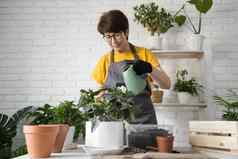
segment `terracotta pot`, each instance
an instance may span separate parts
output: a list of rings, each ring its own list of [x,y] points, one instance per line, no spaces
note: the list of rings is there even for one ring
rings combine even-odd
[[[58,133],[59,129],[59,127],[53,126],[47,126],[29,125],[25,125],[23,128],[23,133],[24,131],[27,147],[28,152],[32,159],[33,158],[45,158],[49,157],[53,149],[57,133]]]
[[[157,136],[156,139],[158,150],[160,152],[172,152],[173,148],[173,144],[174,138],[173,136]]]
[[[53,152],[58,153],[60,153],[62,151],[65,139],[69,129],[69,125],[64,124],[60,124],[58,125],[59,127],[59,131],[57,135],[54,147]]]
[[[56,137],[54,147],[52,151],[52,152],[57,153],[63,152],[62,151],[65,139],[69,129],[69,126],[66,124],[48,124],[46,125],[40,125],[43,126],[51,126],[58,127],[59,129],[58,133]]]

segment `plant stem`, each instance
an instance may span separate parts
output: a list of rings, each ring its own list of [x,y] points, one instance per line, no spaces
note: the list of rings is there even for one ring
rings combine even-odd
[[[188,14],[186,13],[185,8],[183,10],[187,17],[189,22],[191,25],[195,34],[199,33],[198,32],[193,23],[192,22],[192,21]]]
[[[202,20],[202,13],[200,11],[199,17],[199,21],[198,30],[197,34],[200,34],[201,30]]]
[[[186,4],[185,2],[180,9],[175,13],[174,17],[176,17],[184,8]]]

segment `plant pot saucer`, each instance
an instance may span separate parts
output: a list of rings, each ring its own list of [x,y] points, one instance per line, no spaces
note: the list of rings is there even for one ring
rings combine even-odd
[[[114,155],[119,154],[127,147],[122,146],[124,147],[116,148],[107,148],[97,147],[82,145],[83,150],[89,155]]]

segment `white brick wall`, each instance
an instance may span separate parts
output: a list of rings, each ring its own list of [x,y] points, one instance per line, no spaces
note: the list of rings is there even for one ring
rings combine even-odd
[[[42,0],[38,1],[32,0],[5,0],[0,2],[0,111],[10,114],[19,108],[29,105],[39,105],[47,103],[53,104],[65,99],[70,99],[77,100],[80,88],[95,88],[94,82],[90,78],[91,71],[98,59],[108,48],[97,31],[96,26],[98,19],[102,12],[111,9],[120,9],[128,15],[130,22],[130,38],[132,42],[143,46],[148,36],[143,27],[133,22],[133,12],[132,7],[143,2],[149,2],[144,0],[122,0],[118,1],[104,0],[90,0],[86,1],[78,0]],[[208,14],[204,16],[203,31],[202,33],[208,37],[212,43],[214,65],[210,67],[213,73],[215,87],[214,92],[223,93],[225,88],[234,88],[238,90],[238,65],[237,63],[238,55],[237,51],[238,47],[236,38],[238,34],[237,30],[238,22],[238,0],[214,0],[214,5],[212,9]],[[184,0],[160,0],[161,5],[171,9],[178,8]],[[187,31],[184,26],[184,31],[179,29],[180,35]]]

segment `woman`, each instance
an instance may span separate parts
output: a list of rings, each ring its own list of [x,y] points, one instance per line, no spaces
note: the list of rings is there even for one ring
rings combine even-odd
[[[93,71],[92,78],[99,84],[103,87],[109,88],[124,85],[122,74],[122,68],[127,65],[133,64],[133,68],[137,75],[147,76],[148,80],[150,76],[153,81],[157,82],[161,88],[166,89],[170,89],[170,80],[166,73],[162,69],[156,56],[152,54],[149,50],[142,47],[135,46],[128,41],[129,31],[129,25],[127,17],[119,10],[110,10],[102,15],[99,21],[97,28],[102,35],[105,40],[112,49],[111,51],[102,56]],[[136,115],[136,119],[131,123],[142,124],[157,124],[155,113],[150,97],[151,91],[149,86],[149,82],[147,82],[147,86],[143,92],[133,97],[136,106],[140,108],[140,113]]]

